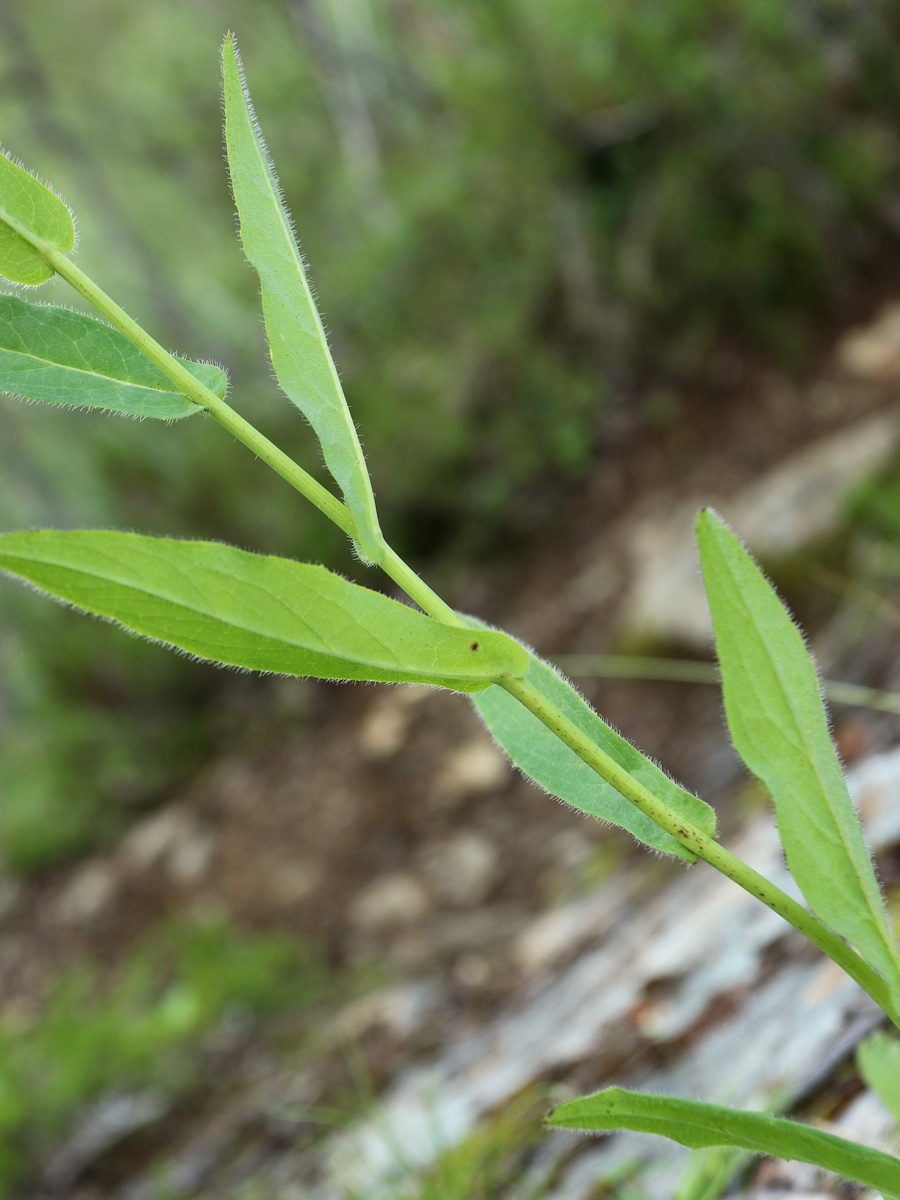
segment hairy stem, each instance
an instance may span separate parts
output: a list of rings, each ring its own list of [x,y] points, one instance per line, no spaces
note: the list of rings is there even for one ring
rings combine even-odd
[[[505,676],[499,683],[602,778],[694,854],[752,894],[807,937],[852,977],[900,1027],[900,1015],[894,1010],[885,981],[849,945],[809,911],[715,841],[678,816],[620,766],[526,681]],[[345,505],[209,389],[205,387],[65,255],[33,235],[5,214],[4,221],[38,250],[52,268],[72,286],[171,380],[188,398],[212,416],[353,539],[356,532],[353,516]],[[467,625],[385,542],[384,553],[378,565],[428,614],[447,625]]]
[[[531,685],[521,678],[505,677],[499,683],[611,786],[700,859],[717,870],[763,903],[799,931],[836,963],[870,995],[899,1028],[900,1014],[893,1007],[888,987],[883,978],[851,947],[815,915],[712,838],[681,818],[620,766]],[[465,621],[455,613],[390,549],[381,566],[433,618],[457,625],[465,625]]]
[[[420,608],[434,619],[442,623],[465,628],[467,623],[410,568],[390,547],[386,545],[384,557],[378,565]]]
[[[35,236],[6,213],[2,220],[39,252],[46,262],[169,378],[188,399],[203,409],[299,492],[351,538],[355,536],[356,528],[352,515],[345,505],[219,397],[200,382],[63,253]]]
[[[896,1025],[900,1026],[900,1016],[893,1007],[886,982],[856,952],[816,916],[714,840],[677,815],[620,766],[525,680],[506,677],[500,683],[588,765],[641,811],[693,853],[761,901],[804,935],[834,961],[872,997]]]
[[[356,525],[350,510],[339,500],[224,401],[195,378],[172,354],[167,351],[70,259],[55,248],[37,238],[12,218],[3,217],[11,226],[41,253],[50,266],[77,291],[171,380],[185,396],[207,412],[313,504],[346,534],[352,538],[356,537]],[[383,558],[377,563],[419,607],[443,623],[463,627],[465,623],[385,542]]]

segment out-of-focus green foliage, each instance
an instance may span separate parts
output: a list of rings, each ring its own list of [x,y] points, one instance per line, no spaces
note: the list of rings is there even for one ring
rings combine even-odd
[[[285,1007],[299,1011],[321,1001],[329,989],[324,969],[286,935],[246,936],[219,923],[167,926],[136,952],[111,988],[103,989],[91,972],[72,972],[59,982],[39,1015],[22,1026],[0,1025],[0,1197],[6,1197],[30,1160],[60,1135],[87,1103],[107,1093],[119,1094],[149,1090],[172,1098],[203,1078],[202,1039],[229,1017],[242,1022]]]
[[[160,653],[158,649],[130,638],[112,649],[104,645],[110,632],[99,624],[84,622],[81,632],[72,626],[76,614],[51,606],[36,606],[32,595],[11,595],[5,584],[0,620],[0,820],[0,843],[4,864],[19,874],[34,871],[115,839],[146,806],[169,789],[217,743],[211,726],[210,683],[215,670]]]
[[[864,531],[895,546],[900,540],[900,464],[894,463],[889,470],[860,484],[848,498],[848,515]]]
[[[722,348],[754,344],[798,360],[817,316],[862,273],[886,238],[897,184],[900,15],[889,1],[815,0],[792,6],[769,0],[556,0],[502,0],[485,6],[434,0],[238,0],[136,5],[126,0],[10,0],[0,7],[0,139],[57,184],[80,214],[82,264],[168,345],[189,357],[221,360],[232,371],[234,403],[313,471],[321,471],[310,434],[273,385],[266,365],[255,278],[241,259],[221,157],[217,48],[228,24],[236,30],[252,72],[254,95],[328,320],[334,354],[369,459],[387,532],[403,551],[426,556],[477,513],[482,527],[509,520],[522,487],[546,475],[572,477],[586,470],[608,414],[651,394],[670,397],[681,381],[717,377]],[[335,562],[342,539],[239,447],[205,420],[158,428],[92,415],[39,411],[0,402],[0,529],[94,524],[225,539],[257,549]],[[92,721],[101,708],[83,670],[92,639],[64,613],[42,616],[0,591],[0,731],[34,739],[35,695],[40,695],[42,759],[140,762],[137,803],[146,803],[187,764],[146,729]],[[92,786],[56,765],[43,783],[13,756],[0,769],[6,812],[39,811],[45,827],[76,826],[75,846],[110,802],[103,771]],[[210,740],[185,733],[200,718],[211,675],[184,706],[180,663],[125,685],[120,708],[174,713],[167,726],[197,750]],[[130,651],[104,646],[104,671],[127,680]],[[49,284],[43,298],[71,304],[71,297]],[[56,852],[40,847],[23,858],[44,862]]]
[[[261,395],[274,391],[262,363],[255,280],[240,259],[221,165],[215,52],[225,21],[237,28],[254,69],[255,92],[331,328],[335,352],[385,500],[461,514],[492,495],[504,500],[538,469],[587,461],[604,400],[635,368],[698,373],[718,337],[767,339],[788,347],[873,242],[897,178],[898,16],[886,1],[862,6],[819,0],[799,8],[762,0],[649,3],[511,0],[488,6],[369,0],[275,0],[180,7],[167,0],[150,9],[109,0],[62,11],[50,0],[12,1],[4,18],[7,82],[4,140],[59,181],[82,215],[82,254],[153,328],[191,355],[214,355],[234,366],[238,399],[294,430],[293,413]],[[393,437],[400,415],[414,423],[402,446]],[[83,58],[65,52],[77,37],[87,48]]]

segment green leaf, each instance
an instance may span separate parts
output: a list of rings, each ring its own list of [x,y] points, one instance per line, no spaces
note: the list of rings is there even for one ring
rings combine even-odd
[[[865,1039],[857,1048],[857,1065],[866,1084],[879,1098],[896,1120],[900,1123],[900,1039],[883,1032],[876,1032]]]
[[[34,286],[52,278],[55,273],[36,247],[21,234],[26,233],[66,254],[74,248],[75,230],[71,212],[62,200],[0,150],[0,275],[13,282]]]
[[[732,1146],[757,1153],[812,1164],[890,1194],[900,1195],[900,1159],[796,1122],[762,1113],[744,1112],[716,1105],[611,1087],[593,1095],[567,1102],[550,1113],[549,1124],[563,1128],[605,1132],[624,1129],[666,1137],[692,1149],[714,1146]]]
[[[493,736],[519,769],[546,791],[579,810],[623,828],[640,841],[657,850],[694,862],[695,856],[600,777],[540,721],[502,688],[496,687],[482,693],[473,703]],[[711,836],[715,836],[715,814],[703,801],[687,792],[601,719],[572,686],[551,666],[531,653],[526,680],[630,774],[678,814]]]
[[[866,844],[831,737],[816,670],[801,635],[768,581],[734,536],[714,513],[705,509],[698,518],[698,540],[720,667],[726,716],[735,748],[749,769],[771,793],[788,866],[813,912],[853,944],[870,964],[885,977],[895,1002],[900,1005],[900,960]]]
[[[226,147],[244,254],[259,275],[265,324],[274,373],[285,394],[306,416],[320,441],[326,465],[339,486],[357,525],[356,546],[365,560],[379,561],[384,550],[371,484],[360,444],[330,351],[272,163],[258,127],[233,38],[230,34],[223,45],[223,65]]]
[[[170,420],[184,417],[203,410],[191,401],[123,335],[102,322],[67,309],[28,303],[11,295],[0,295],[0,391],[53,403],[100,408],[125,414]],[[199,381],[224,398],[229,381],[223,371],[214,365],[179,360]]]
[[[87,612],[110,618],[132,631],[217,663],[282,674],[333,679],[427,683],[467,692],[487,687],[505,672],[521,676],[527,668],[527,653],[507,636],[446,626],[378,593],[350,583],[323,568],[274,557],[261,556],[216,543],[181,541],[105,531],[40,531],[0,535],[0,568]]]
[[[689,1157],[671,1200],[719,1200],[725,1193],[730,1181],[743,1171],[750,1158],[745,1151],[728,1146],[718,1146],[695,1150]]]

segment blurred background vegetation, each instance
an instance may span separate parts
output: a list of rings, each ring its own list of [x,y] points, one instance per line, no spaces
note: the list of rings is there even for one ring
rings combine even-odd
[[[900,149],[900,9],[888,0],[641,0],[495,0],[201,0],[138,5],[129,0],[7,0],[0,8],[0,134],[4,147],[61,190],[79,216],[81,264],[169,347],[228,365],[235,404],[314,472],[319,458],[293,409],[278,397],[266,364],[254,277],[240,256],[221,154],[217,48],[227,25],[237,30],[255,102],[310,262],[347,392],[364,438],[389,536],[418,563],[471,561],[519,538],[553,508],[547,500],[586,475],[595,453],[623,430],[676,421],[686,387],[726,395],[740,383],[742,358],[759,352],[801,369],[826,322],[850,303],[897,241]],[[226,741],[253,734],[236,694],[251,686],[106,631],[5,585],[0,593],[0,848],[10,870],[34,872],[113,836]],[[102,525],[217,539],[349,567],[339,536],[222,432],[204,421],[169,428],[6,402],[0,418],[0,527]],[[72,293],[46,288],[42,295],[71,305]]]

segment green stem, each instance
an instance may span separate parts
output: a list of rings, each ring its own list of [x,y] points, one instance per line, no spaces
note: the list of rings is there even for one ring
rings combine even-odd
[[[682,819],[633,778],[526,681],[506,676],[500,684],[606,781],[689,850],[756,897],[802,933],[846,971],[899,1026],[884,980],[850,947],[814,915],[712,839]],[[192,401],[205,410],[352,538],[356,533],[355,522],[347,507],[189,372],[65,255],[37,238],[7,214],[0,214],[5,222],[37,249],[52,267],[171,380]],[[387,544],[379,565],[427,614],[444,623],[460,627],[466,624]]]
[[[352,515],[344,504],[213,392],[199,381],[65,255],[49,244],[37,238],[7,214],[1,213],[0,217],[41,254],[45,261],[169,378],[187,398],[209,413],[212,417],[290,484],[351,538],[355,537],[356,527]]]
[[[224,427],[312,503],[351,538],[356,536],[355,522],[348,508],[226,403],[201,383],[172,355],[168,352],[72,261],[54,247],[37,239],[12,219],[4,216],[5,220],[38,250],[52,268],[76,290],[170,379],[189,399],[208,412]],[[436,619],[446,624],[464,626],[465,622],[385,543],[383,558],[377,563],[414,602]]]
[[[443,623],[459,627],[466,627],[466,622],[429,587],[390,547],[386,545],[384,556],[378,565],[425,612],[434,619]]]
[[[697,856],[761,901],[804,935],[835,962],[868,993],[899,1027],[900,1016],[893,1007],[886,982],[856,952],[816,916],[714,840],[678,816],[619,765],[525,680],[505,677],[500,684],[520,702],[589,766],[637,808]]]

